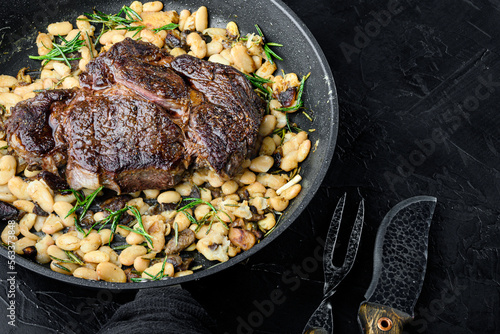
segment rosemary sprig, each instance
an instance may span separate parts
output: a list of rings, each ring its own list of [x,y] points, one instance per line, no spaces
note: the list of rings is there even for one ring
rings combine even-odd
[[[121,245],[110,247],[114,250],[122,250],[127,248],[133,245],[127,244],[123,244]],[[138,245],[140,246],[147,246],[147,243],[142,243],[140,244]]]
[[[142,236],[148,241],[150,245],[152,245],[151,236],[152,235],[150,235],[139,227],[140,228],[133,229],[135,228],[131,228],[125,225],[118,225],[118,227],[138,234]]]
[[[59,267],[58,268],[68,272],[70,272],[72,271],[67,268],[63,266],[58,263],[54,262],[53,264],[55,267]]]
[[[276,211],[272,212],[276,215],[279,215],[279,217],[274,226],[264,234],[264,237],[266,237],[275,230],[282,218],[283,215],[284,214]]]
[[[75,212],[78,208],[82,208],[82,211],[80,215],[79,221],[80,223],[83,217],[84,217],[92,203],[97,195],[104,187],[102,186],[96,190],[88,196],[85,198],[77,191],[73,189],[69,189],[61,191],[63,192],[68,192],[68,191],[72,192],[75,197],[77,201],[76,205],[69,211],[65,218],[66,218]]]
[[[65,252],[69,258],[73,260],[75,264],[76,263],[80,265],[83,265],[84,263],[81,259],[77,257],[74,253],[69,251],[65,251]]]
[[[179,25],[174,23],[170,23],[168,24],[163,26],[159,28],[157,28],[152,30],[156,33],[163,30],[171,30],[175,29],[179,27]]]
[[[268,60],[272,65],[273,63],[272,57],[282,61],[283,59],[278,55],[270,48],[272,46],[277,47],[281,47],[284,45],[277,43],[264,43],[264,51]],[[257,24],[255,24],[255,27],[264,42],[265,38],[263,32]]]
[[[142,221],[142,217],[140,213],[135,207],[131,206],[127,206],[128,208],[133,214],[138,222],[139,226],[139,228],[135,231],[139,230],[149,243],[152,246],[153,245],[152,238],[148,233],[147,235],[146,229],[145,229]]]
[[[151,278],[131,278],[131,281],[134,282],[154,281],[160,280],[166,277],[169,277],[169,275],[164,273],[165,266],[167,262],[168,257],[166,256],[164,259],[161,269],[156,275],[149,274],[149,273],[145,271],[142,273],[144,273],[150,277]]]
[[[85,263],[79,259],[75,254],[69,251],[65,251],[65,253],[68,257],[68,259],[61,259],[51,255],[49,256],[54,260],[63,263],[73,263],[82,265]]]
[[[61,45],[53,43],[53,48],[47,55],[41,56],[29,56],[30,59],[43,60],[42,67],[46,65],[51,60],[63,61],[71,68],[69,61],[74,60],[78,60],[82,58],[69,58],[65,55],[77,52],[83,47],[84,41],[79,39],[81,34],[79,31],[76,36],[70,41],[68,41],[61,36],[59,36],[65,44]]]
[[[226,229],[229,229],[226,223],[220,219],[217,214],[219,212],[223,213],[230,217],[227,213],[221,210],[217,210],[212,204],[206,201],[202,200],[198,198],[185,198],[184,201],[192,201],[181,208],[177,209],[178,212],[183,212],[187,216],[189,220],[198,225],[197,230],[199,230],[204,224],[207,218],[211,216],[214,217],[221,222]],[[204,216],[199,222],[192,216],[186,210],[200,204],[204,204],[210,207],[211,211]],[[212,224],[212,221],[211,221],[208,232]]]
[[[145,27],[143,26],[139,27],[130,25],[131,24],[142,20],[141,16],[131,8],[127,6],[123,6],[118,14],[106,14],[98,10],[94,10],[94,13],[87,13],[83,14],[88,18],[77,19],[87,21],[93,23],[102,24],[103,26],[100,33],[95,42],[96,46],[99,40],[103,33],[109,30],[116,29],[122,29],[130,31],[137,31],[136,34],[140,32]],[[124,28],[116,28],[116,27],[123,24]],[[120,16],[125,13],[125,17]]]
[[[77,218],[75,216],[74,220],[74,224],[77,231],[84,234],[85,238],[88,234],[89,233],[85,233],[85,232],[82,227],[81,227]]]
[[[8,149],[9,147],[9,145],[4,145],[6,146],[0,147],[0,150]]]
[[[251,75],[249,75],[245,74],[246,77],[254,87],[256,91],[262,95],[266,101],[270,100],[272,97],[272,90],[268,87],[264,86],[264,84],[273,83],[273,81],[263,78],[255,74]]]
[[[310,75],[310,73],[308,73],[308,74],[302,77],[297,96],[296,101],[294,105],[286,108],[279,108],[275,110],[277,110],[285,112],[290,112],[295,111],[299,109],[303,106],[303,102],[302,97],[306,80],[307,80]]]

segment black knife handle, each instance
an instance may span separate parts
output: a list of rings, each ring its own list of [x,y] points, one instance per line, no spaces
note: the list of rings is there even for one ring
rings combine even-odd
[[[406,313],[383,305],[366,302],[361,304],[358,313],[358,319],[364,334],[402,334],[404,324],[410,321],[412,317]]]

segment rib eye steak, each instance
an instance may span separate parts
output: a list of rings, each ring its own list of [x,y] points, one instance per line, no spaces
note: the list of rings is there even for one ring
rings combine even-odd
[[[152,44],[126,39],[90,62],[85,73],[80,76],[81,89],[50,90],[39,93],[36,97],[19,103],[12,110],[12,115],[6,122],[7,137],[12,148],[31,165],[39,167],[55,174],[64,173],[69,184],[73,189],[106,187],[122,193],[148,189],[164,189],[177,184],[190,166],[208,166],[224,178],[234,176],[243,160],[252,155],[256,145],[258,130],[264,111],[264,103],[258,96],[242,73],[231,67],[206,61],[187,55],[174,58]]]

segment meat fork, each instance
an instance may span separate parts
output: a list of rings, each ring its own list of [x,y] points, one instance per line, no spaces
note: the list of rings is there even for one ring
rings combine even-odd
[[[323,256],[324,279],[323,299],[321,303],[309,319],[303,331],[306,334],[329,334],[333,333],[333,322],[332,307],[329,298],[336,292],[336,288],[349,272],[353,266],[360,242],[364,218],[364,203],[363,199],[359,204],[355,221],[352,228],[345,258],[342,266],[338,267],[334,265],[332,260],[339,231],[346,198],[346,194],[344,194],[337,204],[330,224],[325,244]]]

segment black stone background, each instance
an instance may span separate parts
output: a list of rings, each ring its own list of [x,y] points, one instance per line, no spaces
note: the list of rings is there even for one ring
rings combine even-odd
[[[431,195],[439,198],[430,233],[428,267],[422,292],[415,309],[415,320],[404,330],[408,333],[500,333],[499,289],[500,285],[499,253],[500,237],[500,142],[499,137],[500,67],[498,50],[500,31],[500,2],[472,0],[454,1],[373,1],[285,0],[315,35],[329,61],[337,84],[341,119],[337,148],[327,176],[315,198],[298,220],[274,242],[246,262],[197,282],[184,285],[217,321],[221,333],[299,333],[322,298],[323,278],[321,265],[315,258],[315,252],[322,252],[320,239],[324,238],[335,203],[344,192],[348,192],[349,213],[345,220],[353,219],[352,213],[361,197],[365,198],[366,214],[363,238],[356,264],[333,298],[335,333],[356,333],[356,310],[371,279],[373,244],[377,228],[386,212],[399,201],[415,195]],[[119,293],[74,288],[18,268],[23,317],[16,332],[5,327],[5,307],[1,307],[1,333],[94,333],[120,305],[133,298],[133,292]],[[7,284],[2,270],[0,295],[4,301]],[[382,14],[392,10],[390,17]],[[340,242],[340,251],[346,242]],[[5,268],[5,258],[0,263]]]

